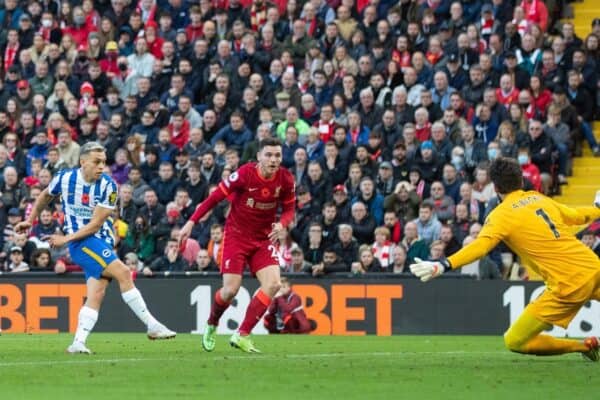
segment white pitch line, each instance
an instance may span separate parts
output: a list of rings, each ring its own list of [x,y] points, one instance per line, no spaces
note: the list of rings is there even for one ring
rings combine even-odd
[[[445,356],[452,355],[474,356],[489,355],[512,356],[513,354],[509,352],[500,351],[496,352],[486,351],[454,351],[438,352],[429,351],[425,352],[373,352],[351,353],[323,353],[305,354],[269,355],[233,355],[229,356],[225,355],[216,357],[192,359],[168,358],[125,358],[103,359],[95,359],[93,355],[73,355],[73,357],[83,357],[75,360],[44,360],[32,361],[0,362],[0,367],[23,366],[52,365],[87,364],[110,363],[129,363],[148,362],[159,361],[157,362],[184,361],[194,362],[201,361],[248,360],[255,361],[281,359],[309,359],[355,357],[383,357],[421,355],[441,355]]]

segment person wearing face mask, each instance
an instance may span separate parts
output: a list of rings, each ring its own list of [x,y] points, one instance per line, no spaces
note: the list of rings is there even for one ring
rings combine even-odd
[[[493,141],[488,144],[487,153],[489,162],[494,160],[499,156],[501,155],[500,146],[498,142],[497,141]]]
[[[523,173],[523,178],[531,183],[535,191],[540,191],[542,186],[542,181],[540,171],[538,167],[533,163],[531,162],[530,153],[528,148],[520,148],[517,159]]]
[[[86,23],[85,14],[83,10],[80,6],[73,7],[72,17],[73,15],[73,25],[63,28],[63,35],[67,34],[71,35],[73,39],[77,46],[86,44],[88,40],[89,33],[96,30],[95,26]]]
[[[40,27],[39,31],[46,42],[47,42],[59,45],[62,38],[62,33],[55,21],[53,14],[49,11],[44,11],[42,14],[40,23],[41,27]]]
[[[145,216],[142,214],[138,214],[133,225],[130,226],[124,241],[122,244],[121,250],[124,254],[130,252],[134,252],[140,260],[150,260],[155,250],[155,238],[151,232],[150,227]]]
[[[465,162],[464,151],[463,147],[459,146],[455,146],[452,150],[451,155],[451,159],[450,164],[453,165],[460,177],[465,177]]]

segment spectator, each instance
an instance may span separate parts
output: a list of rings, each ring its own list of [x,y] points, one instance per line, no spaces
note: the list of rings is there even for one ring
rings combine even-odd
[[[155,251],[155,239],[151,231],[150,226],[144,214],[140,214],[135,217],[134,224],[130,225],[123,244],[123,252],[134,252],[140,261],[150,262]]]
[[[21,247],[17,246],[10,247],[10,260],[7,265],[6,270],[9,272],[26,272],[30,270],[29,265],[23,261],[24,259],[23,253]]]
[[[317,264],[313,264],[311,268],[311,272],[313,277],[317,277],[321,276],[325,274],[339,272],[349,272],[350,270],[349,264],[345,264],[345,262],[338,256],[338,252],[333,248],[326,248],[323,253],[323,261]],[[358,251],[358,247],[354,241],[350,253]],[[348,230],[352,227],[347,226]],[[351,236],[351,230],[350,232],[350,238]],[[352,256],[352,260],[355,258]]]
[[[33,272],[40,271],[54,271],[54,263],[52,259],[51,254],[49,250],[44,248],[40,248],[35,250],[31,257],[29,265],[29,270]]]
[[[599,257],[600,257],[600,238],[598,238],[597,234],[589,230],[584,230],[581,234],[581,241],[588,247]]]
[[[359,251],[359,256],[358,261],[353,263],[351,267],[352,273],[356,275],[362,275],[366,273],[377,272],[382,272],[382,268],[377,258],[375,258],[369,245],[365,244],[360,246]]]
[[[393,251],[393,262],[391,266],[392,272],[396,274],[410,273],[407,262],[407,254],[406,250],[403,245],[397,245],[399,246],[394,246]]]
[[[441,227],[441,224],[433,212],[433,205],[426,203],[422,203],[419,208],[419,217],[414,220],[417,226],[419,237],[423,239],[427,244],[431,244],[434,241],[439,239]]]
[[[146,276],[153,276],[157,272],[170,272],[185,271],[187,263],[179,253],[179,245],[177,239],[169,239],[164,250],[164,255],[155,260],[148,266],[144,268],[142,272]]]
[[[374,256],[379,262],[381,268],[387,271],[388,267],[393,263],[392,256],[394,246],[390,238],[390,231],[386,226],[376,228],[374,232],[375,241],[372,245],[372,252]]]
[[[52,209],[48,208],[44,208],[41,212],[39,216],[39,222],[31,230],[30,236],[36,237],[41,239],[47,236],[59,233],[61,231],[58,222],[53,219]],[[18,210],[11,209],[9,212],[9,224],[11,219],[10,217],[16,214],[19,216],[21,215]]]
[[[308,272],[312,270],[312,264],[304,259],[304,254],[302,248],[295,246],[297,247],[292,248],[291,253],[291,263],[288,268],[285,269],[285,272],[298,273],[304,272]]]
[[[210,256],[208,251],[205,249],[200,249],[196,255],[196,259],[194,263],[189,269],[193,271],[206,272],[214,272],[219,271],[219,267]]]
[[[427,243],[419,237],[417,224],[411,221],[406,223],[404,233],[404,238],[400,244],[407,250],[407,265],[414,263],[414,258],[427,259],[429,253],[429,249]]]
[[[437,219],[442,222],[445,222],[452,218],[454,214],[454,200],[450,197],[445,194],[445,190],[442,182],[436,181],[431,185],[431,197],[428,198],[422,203],[431,205]]]
[[[307,333],[312,329],[302,307],[302,303],[300,297],[292,291],[290,283],[286,277],[281,277],[281,288],[275,296],[265,315],[264,323],[269,333],[293,333],[300,334]]]

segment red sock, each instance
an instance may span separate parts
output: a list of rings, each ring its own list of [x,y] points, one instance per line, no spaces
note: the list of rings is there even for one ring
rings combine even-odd
[[[271,302],[271,298],[265,293],[260,289],[252,299],[247,309],[245,317],[239,329],[239,332],[241,336],[249,335],[252,330],[261,318],[266,311],[269,306]]]
[[[214,326],[218,326],[219,320],[222,315],[225,311],[230,305],[232,303],[226,301],[222,299],[221,294],[221,288],[215,294],[214,301],[211,307],[210,315],[207,323]]]

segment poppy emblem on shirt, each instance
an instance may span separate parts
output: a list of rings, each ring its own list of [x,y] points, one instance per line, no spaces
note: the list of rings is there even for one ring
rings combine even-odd
[[[85,193],[83,193],[81,198],[82,204],[87,204],[85,205],[89,204],[89,194]]]
[[[270,195],[270,191],[269,188],[263,188],[261,191],[262,196],[264,197],[268,197]]]

